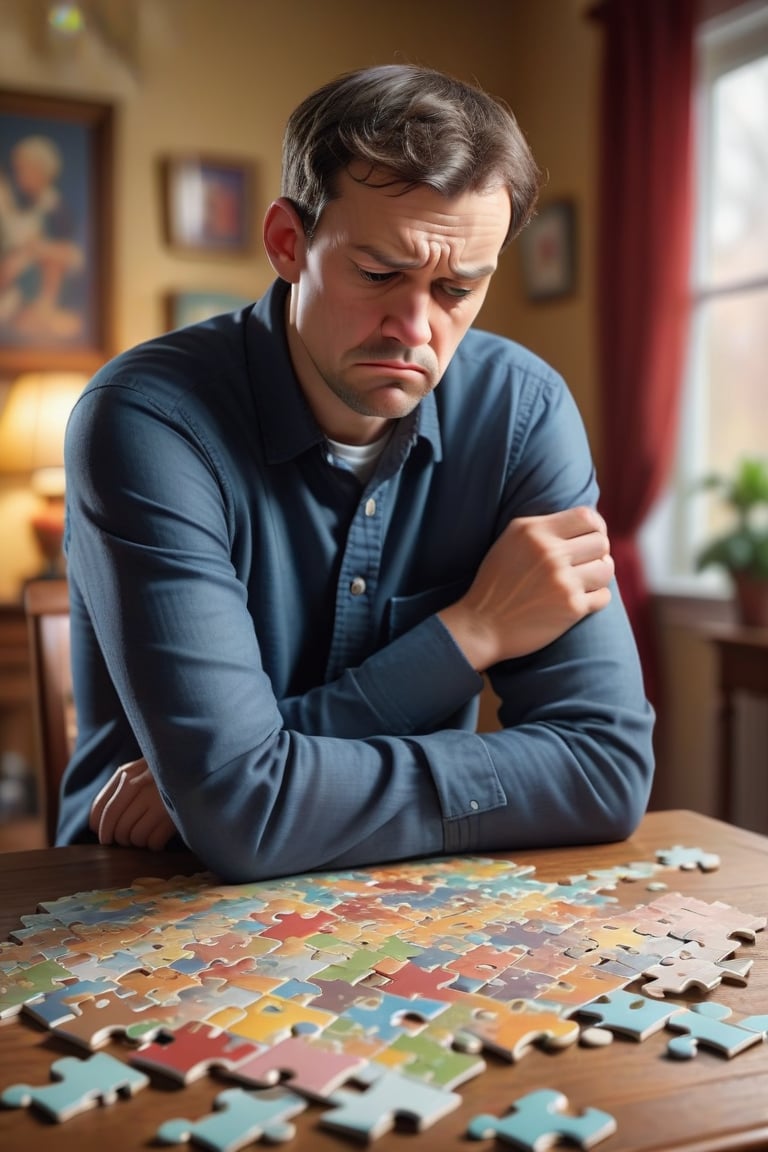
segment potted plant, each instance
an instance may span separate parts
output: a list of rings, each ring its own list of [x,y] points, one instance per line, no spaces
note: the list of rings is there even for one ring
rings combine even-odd
[[[703,478],[696,487],[717,491],[733,514],[732,527],[712,540],[701,549],[696,558],[697,571],[716,565],[725,570],[733,581],[737,606],[742,624],[768,627],[768,458],[749,457],[740,460],[732,476],[713,474]]]

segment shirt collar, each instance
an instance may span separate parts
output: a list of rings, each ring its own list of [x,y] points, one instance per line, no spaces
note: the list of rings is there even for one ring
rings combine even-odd
[[[255,305],[247,319],[246,340],[246,355],[253,396],[263,437],[266,457],[271,464],[289,460],[327,440],[305,400],[291,363],[285,329],[285,304],[289,288],[287,282],[277,279]],[[436,461],[442,457],[438,412],[434,393],[429,393],[409,417],[403,419],[398,440],[411,446],[421,437],[431,445]]]

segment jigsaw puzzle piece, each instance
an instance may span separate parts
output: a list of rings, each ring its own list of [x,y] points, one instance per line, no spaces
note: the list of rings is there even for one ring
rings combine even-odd
[[[364,1033],[374,1036],[385,1043],[392,1041],[406,1029],[406,1021],[410,1018],[416,1018],[423,1022],[433,1020],[446,1009],[446,1001],[421,999],[416,1000],[393,995],[380,989],[360,988],[361,995],[357,1002],[349,1006],[345,1014],[349,1019],[360,1025]]]
[[[264,1051],[254,1053],[228,1071],[228,1077],[251,1087],[266,1087],[285,1083],[289,1089],[314,1099],[325,1100],[346,1081],[364,1069],[367,1063],[366,1059],[294,1035]]]
[[[688,871],[698,868],[705,872],[716,870],[720,867],[720,859],[717,854],[705,851],[697,847],[685,847],[677,845],[670,848],[658,850],[655,855],[662,865],[672,868],[678,868]]]
[[[486,1064],[482,1057],[474,1053],[457,1051],[440,1043],[424,1033],[414,1035],[401,1035],[385,1051],[376,1056],[377,1062],[382,1063],[388,1055],[403,1056],[399,1068],[400,1074],[450,1090],[485,1071]]]
[[[215,1069],[228,1071],[258,1051],[259,1047],[216,1027],[197,1021],[186,1023],[173,1031],[162,1031],[158,1039],[147,1045],[131,1056],[131,1063],[136,1066],[159,1072],[183,1084],[188,1084]]]
[[[704,961],[693,958],[687,959],[679,956],[668,958],[644,970],[644,975],[648,978],[642,989],[644,995],[662,999],[667,994],[680,995],[692,988],[706,993],[718,987],[724,975],[723,969],[710,961]]]
[[[0,1019],[13,1016],[19,1013],[23,1005],[30,1000],[37,999],[47,992],[54,991],[63,983],[72,978],[69,970],[53,959],[46,959],[28,966],[15,969],[11,972],[2,974],[0,981]]]
[[[336,1106],[323,1113],[319,1120],[321,1125],[360,1139],[372,1140],[393,1129],[398,1120],[405,1121],[418,1131],[424,1130],[447,1115],[462,1103],[459,1095],[416,1080],[411,1080],[394,1072],[381,1070],[369,1065],[364,1074],[354,1077],[359,1081],[363,1080],[369,1085],[362,1093],[343,1088],[332,1095],[331,1102]]]
[[[547,1007],[542,1007],[535,1001],[521,1001],[508,1003],[492,1002],[499,1010],[490,1018],[481,1013],[465,1026],[465,1031],[476,1040],[481,1041],[483,1046],[512,1062],[516,1062],[523,1057],[532,1046],[540,1044],[548,1048],[564,1048],[578,1040],[579,1027],[576,1022],[566,1019]],[[463,1046],[463,1040],[457,1040],[457,1045]]]
[[[335,1020],[335,1015],[299,1002],[286,1000],[274,995],[265,995],[243,1008],[238,1019],[232,1019],[228,1030],[237,1035],[261,1044],[274,1044],[296,1033],[305,1032],[309,1033],[322,1031]]]
[[[115,991],[116,986],[112,983],[104,980],[90,981],[75,980],[59,986],[56,990],[45,994],[36,1000],[28,1001],[23,1005],[24,1013],[31,1015],[37,1022],[51,1029],[75,1015],[79,1001],[95,995],[103,995],[110,991]]]
[[[663,1028],[673,1015],[681,1010],[678,1005],[669,1005],[663,1001],[652,1001],[641,995],[623,990],[616,990],[578,1008],[577,1014],[596,1019],[600,1027],[613,1032],[619,1032],[641,1042]]]
[[[73,1014],[59,1021],[54,1027],[56,1035],[88,1050],[95,1050],[109,1041],[112,1036],[123,1035],[135,1043],[151,1040],[166,1027],[173,1016],[173,1010],[157,1005],[146,1009],[141,1000],[134,996],[120,996],[112,991],[102,995],[86,998],[76,1006]]]
[[[562,1137],[587,1150],[616,1132],[617,1127],[614,1117],[598,1109],[587,1108],[578,1116],[567,1114],[568,1099],[556,1090],[542,1089],[529,1093],[514,1102],[512,1112],[505,1116],[479,1115],[470,1122],[467,1134],[474,1139],[496,1138],[526,1152],[545,1152]]]
[[[24,1084],[13,1085],[5,1090],[0,1098],[5,1105],[11,1107],[36,1107],[55,1120],[60,1122],[100,1104],[111,1104],[121,1095],[133,1095],[149,1083],[148,1077],[105,1053],[97,1053],[85,1060],[67,1056],[52,1063],[50,1072],[57,1082],[35,1088]]]
[[[687,1010],[680,1011],[670,1018],[667,1026],[673,1030],[683,1032],[688,1035],[673,1038],[668,1045],[668,1054],[679,1059],[691,1059],[696,1055],[700,1044],[713,1048],[730,1058],[753,1044],[762,1042],[763,1032],[725,1023],[732,1011],[726,1006],[715,1002],[702,1002]]]
[[[282,1091],[266,1090],[257,1094],[236,1088],[223,1091],[214,1100],[215,1111],[199,1120],[174,1119],[164,1122],[156,1133],[157,1140],[164,1144],[193,1143],[215,1152],[234,1152],[260,1139],[275,1143],[292,1140],[296,1131],[290,1119],[306,1108],[306,1102],[299,1097]]]

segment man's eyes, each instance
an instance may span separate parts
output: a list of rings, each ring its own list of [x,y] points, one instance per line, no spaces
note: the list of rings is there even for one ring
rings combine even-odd
[[[392,279],[397,274],[394,272],[375,272],[360,267],[358,270],[363,279],[370,283],[384,283]]]
[[[399,274],[395,271],[378,272],[358,267],[359,275],[369,284],[383,284],[389,282]],[[469,287],[465,287],[446,281],[438,281],[436,287],[452,299],[460,300],[470,295],[473,289]]]
[[[462,299],[470,295],[472,291],[472,288],[464,287],[447,282],[443,282],[440,286],[445,293],[452,298],[457,299]]]

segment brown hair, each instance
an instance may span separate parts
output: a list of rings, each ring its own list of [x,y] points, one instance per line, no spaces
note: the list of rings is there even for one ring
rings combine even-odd
[[[384,65],[344,74],[309,95],[290,115],[284,136],[282,194],[291,199],[302,219],[307,237],[311,239],[325,205],[337,195],[335,177],[355,160],[369,165],[363,183],[376,174],[376,183],[401,183],[408,187],[424,183],[446,196],[498,186],[507,187],[512,205],[511,224],[504,244],[509,243],[531,217],[542,177],[511,111],[501,101],[472,86],[440,72],[415,65]]]

